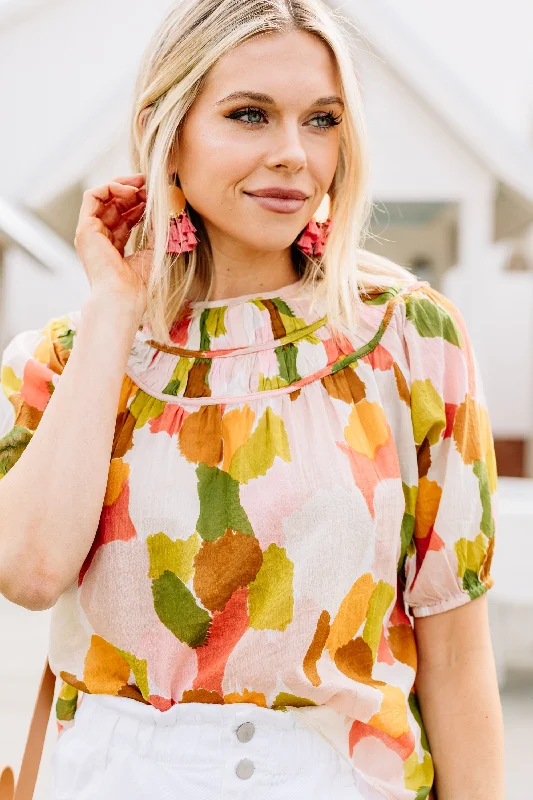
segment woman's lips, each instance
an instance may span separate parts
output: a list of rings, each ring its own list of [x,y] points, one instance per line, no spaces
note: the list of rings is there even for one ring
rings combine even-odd
[[[247,193],[246,194],[266,209],[280,213],[293,213],[302,209],[306,201],[299,199],[278,198],[270,197],[263,197]]]

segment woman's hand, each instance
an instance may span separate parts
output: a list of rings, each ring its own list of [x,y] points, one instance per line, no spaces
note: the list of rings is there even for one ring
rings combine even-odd
[[[132,304],[140,319],[145,311],[147,302],[147,282],[152,262],[152,250],[146,250],[125,258],[124,250],[133,228],[142,218],[146,204],[145,175],[136,175],[116,178],[108,184],[86,191],[84,195],[74,242],[76,250],[86,272],[93,294],[111,295],[128,304]]]

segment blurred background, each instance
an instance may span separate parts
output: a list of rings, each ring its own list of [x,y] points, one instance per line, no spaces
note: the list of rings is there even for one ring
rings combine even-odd
[[[376,205],[367,247],[405,265],[451,299],[464,315],[480,363],[495,441],[499,479],[499,527],[493,570],[495,585],[489,593],[490,620],[505,719],[507,796],[511,800],[531,800],[533,793],[529,776],[533,742],[533,49],[531,45],[532,0],[454,0],[430,4],[421,0],[328,0],[357,25],[358,70],[366,107],[372,159],[372,200]],[[48,319],[80,307],[88,293],[88,284],[72,244],[83,191],[129,171],[127,127],[134,78],[143,47],[168,5],[168,0],[0,0],[0,348],[21,330],[43,326]],[[47,648],[49,612],[29,612],[0,599],[0,763],[10,763],[18,772]],[[35,800],[48,798],[50,753],[57,733],[51,720]]]

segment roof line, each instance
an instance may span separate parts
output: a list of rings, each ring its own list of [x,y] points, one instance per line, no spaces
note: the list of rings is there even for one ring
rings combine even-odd
[[[73,248],[68,244],[48,226],[34,215],[26,210],[16,206],[0,196],[0,234],[15,245],[23,250],[53,274],[60,275],[80,269],[80,263]]]
[[[344,17],[349,16],[370,48],[383,57],[387,65],[428,104],[501,181],[509,185],[528,200],[533,202],[533,149],[514,136],[477,100],[476,96],[460,85],[442,63],[438,62],[405,27],[389,7],[385,8],[380,0],[328,0],[330,6]]]

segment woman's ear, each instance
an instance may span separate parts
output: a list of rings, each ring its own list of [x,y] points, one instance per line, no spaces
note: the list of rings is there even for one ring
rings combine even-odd
[[[148,118],[152,111],[152,107],[148,106],[141,111],[138,117],[138,124],[141,130],[145,128]]]

